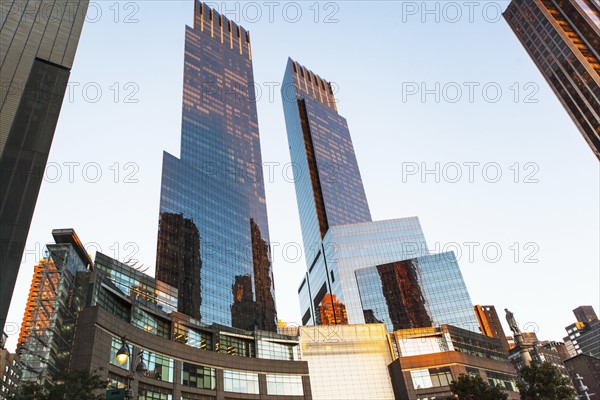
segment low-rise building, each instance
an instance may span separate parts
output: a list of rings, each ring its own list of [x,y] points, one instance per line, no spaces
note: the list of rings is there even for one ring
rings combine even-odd
[[[452,395],[449,385],[461,375],[477,375],[492,386],[499,386],[512,399],[519,399],[516,384],[516,372],[507,357],[503,343],[498,339],[489,337],[449,325],[443,325],[435,328],[420,328],[395,331],[392,336],[393,344],[397,349],[399,357],[390,366],[390,372],[394,386],[395,398],[399,400],[422,400],[445,399]]]

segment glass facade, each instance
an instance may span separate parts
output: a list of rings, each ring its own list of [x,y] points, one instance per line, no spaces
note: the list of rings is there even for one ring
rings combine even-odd
[[[301,310],[303,317],[303,324],[324,324],[323,316],[337,324],[344,323],[357,324],[366,323],[356,278],[355,271],[364,268],[391,263],[428,254],[427,245],[418,218],[404,218],[400,219],[351,224],[330,227],[322,243],[322,251],[317,254],[315,261],[308,270],[307,277],[299,290]],[[328,294],[335,295],[335,302],[330,301],[334,298]]]
[[[453,379],[452,378],[450,367],[443,367],[441,368],[434,368],[415,370],[409,371],[412,379],[413,387],[417,389],[424,389],[436,387],[448,386]]]
[[[178,306],[178,294],[177,289],[153,278],[140,271],[103,254],[98,252],[95,259],[94,268],[102,273],[123,295],[135,298],[137,302],[153,309],[157,308],[161,309],[166,313],[177,310]],[[120,305],[108,305],[112,308],[118,309]],[[108,303],[102,302],[107,305]]]
[[[298,290],[303,325],[319,325],[356,324],[385,322],[389,329],[425,326],[443,323],[452,323],[477,329],[468,294],[455,260],[445,263],[441,259],[423,260],[424,267],[410,266],[417,261],[405,261],[430,254],[418,218],[408,218],[372,222],[371,216],[346,120],[339,115],[332,85],[302,65],[289,58],[281,91],[291,158],[296,167],[294,174],[299,212],[308,270]],[[365,285],[369,287],[359,293],[355,271],[363,268],[378,268]],[[428,262],[433,262],[441,271],[442,278],[435,277]],[[438,279],[446,279],[447,286],[442,286]],[[426,277],[427,288],[422,281],[422,275]]]
[[[479,327],[472,306],[471,300],[456,259],[453,252],[446,252],[368,268],[356,271],[356,278],[360,293],[366,323],[385,323],[389,331],[448,324],[479,333]]]
[[[297,343],[287,343],[275,342],[263,339],[258,341],[258,358],[268,359],[275,360],[299,360],[299,347]]]
[[[216,323],[248,330],[258,329],[276,331],[276,314],[264,185],[253,77],[250,37],[247,31],[202,3],[195,1],[194,27],[186,27],[185,40],[183,107],[180,158],[164,153],[161,193],[156,278],[179,289],[179,311],[208,324]]]
[[[346,119],[339,115],[331,84],[295,61],[288,59],[287,67],[284,77],[281,91],[292,162],[295,166],[294,175],[304,244],[308,256],[317,252],[321,240],[331,226],[371,221],[371,216]]]
[[[600,160],[600,38],[598,24],[600,20],[600,7],[596,0],[513,0],[504,13],[505,18],[565,108],[596,155]]]
[[[1,5],[0,41],[2,49],[0,53],[0,165],[2,169],[0,176],[0,253],[2,257],[2,278],[0,282],[0,333],[3,332],[10,303],[22,259],[24,249],[60,112],[89,2],[89,0],[77,0],[44,2],[38,1],[2,0]]]
[[[302,376],[280,375],[266,374],[267,387],[267,394],[272,395],[303,396],[304,394],[302,383]]]
[[[441,325],[440,327],[430,328],[424,328],[406,329],[395,331],[393,336],[396,342],[400,357],[405,357],[432,354],[453,351],[469,354],[479,357],[500,361],[507,361],[507,356],[502,344],[498,339],[492,338],[464,329],[448,325]]]
[[[223,370],[224,382],[224,389],[228,392],[252,394],[259,394],[259,383],[258,374],[238,371]]]
[[[172,390],[146,384],[140,382],[139,386],[137,400],[173,400]]]
[[[50,381],[57,372],[68,368],[70,362],[71,346],[74,336],[78,313],[85,305],[87,296],[86,287],[80,283],[86,275],[87,267],[87,258],[83,260],[73,245],[65,243],[47,245],[51,260],[44,260],[40,269],[36,271],[32,284],[18,348],[23,368],[22,380],[27,382],[36,381],[42,382]]]
[[[203,389],[215,389],[216,385],[216,370],[213,368],[182,362],[182,371],[181,384],[185,386]]]

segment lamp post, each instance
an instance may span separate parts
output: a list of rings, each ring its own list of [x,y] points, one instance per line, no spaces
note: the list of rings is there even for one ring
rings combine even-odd
[[[125,393],[125,400],[130,400],[134,398],[132,389],[131,388],[131,383],[134,379],[136,373],[145,374],[148,370],[147,366],[145,363],[143,357],[143,350],[140,350],[138,354],[140,360],[134,370],[128,367],[127,380],[127,387]],[[129,346],[126,341],[125,337],[121,338],[122,343],[122,347],[118,351],[116,355],[116,359],[119,364],[122,365],[126,364],[130,357],[131,353]]]

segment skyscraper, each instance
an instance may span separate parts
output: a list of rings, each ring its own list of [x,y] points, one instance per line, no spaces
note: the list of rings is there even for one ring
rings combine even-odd
[[[578,321],[566,327],[568,335],[563,339],[572,356],[579,354],[587,354],[600,359],[600,323],[592,306],[581,306],[572,310]]]
[[[178,288],[181,311],[209,323],[216,323],[248,330],[277,330],[273,280],[269,244],[269,236],[254,86],[250,37],[246,30],[197,0],[194,9],[194,27],[186,27],[182,128],[180,158],[164,152],[160,207],[157,260],[157,278]]]
[[[510,347],[499,317],[494,305],[475,305],[474,308],[479,325],[482,334],[489,337],[494,337],[500,340],[508,352]]]
[[[468,293],[456,262],[448,266],[445,257],[427,258],[429,251],[418,218],[413,217],[381,221],[372,220],[347,123],[339,114],[331,83],[289,58],[281,91],[292,163],[296,166],[294,179],[307,264],[307,273],[298,290],[300,301],[303,325],[334,323],[363,324],[367,322],[386,322],[388,328],[409,326],[418,327],[436,324],[453,323],[475,331],[477,325]],[[435,278],[429,280],[420,278],[436,269],[452,272],[452,281],[445,282],[455,296],[445,308],[439,307],[433,313],[430,308],[441,302],[435,297],[451,295],[427,289],[426,282],[436,282]],[[393,305],[404,304],[404,312],[394,306],[388,312],[371,306],[384,304]],[[398,262],[418,258],[423,257],[413,270]],[[367,274],[360,288],[360,273]],[[335,317],[343,314],[344,309],[348,319]],[[370,296],[379,295],[376,300]]]
[[[600,159],[600,7],[597,0],[513,0],[504,13],[504,17],[571,117],[596,156]]]
[[[92,265],[92,261],[73,229],[57,230],[52,231],[56,244],[48,244],[47,247],[50,258],[41,260],[35,269],[22,326],[17,350],[23,365],[22,381],[41,382],[52,381],[55,374],[68,368],[70,362],[71,344],[74,336],[78,313],[85,305],[87,299],[86,286],[82,284],[81,280]]]
[[[0,54],[0,257],[2,265],[0,284],[0,333],[3,329],[6,318],[49,152],[87,9],[89,0],[65,0],[33,1],[7,0],[0,5],[0,41],[2,50]]]

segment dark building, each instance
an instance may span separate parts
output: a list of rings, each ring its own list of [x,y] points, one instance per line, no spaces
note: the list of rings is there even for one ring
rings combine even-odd
[[[200,283],[202,263],[200,256],[200,239],[198,229],[191,219],[184,218],[182,214],[164,213],[160,214],[159,228],[160,234],[158,238],[156,279],[178,288],[178,295],[179,311],[196,319],[201,319],[200,313],[201,299],[201,287]]]
[[[449,385],[462,374],[479,376],[490,385],[500,387],[511,400],[520,399],[516,385],[516,373],[509,361],[503,345],[500,340],[449,325],[442,325],[436,328],[425,328],[398,330],[391,334],[393,343],[398,353],[398,357],[389,367],[395,395],[397,400],[446,399],[452,396]]]
[[[596,314],[591,306],[582,306],[577,308],[573,311],[578,321],[564,328],[568,335],[563,339],[572,356],[579,354],[586,354],[600,359],[600,320],[596,319]]]
[[[194,27],[186,27],[185,41],[183,108],[180,158],[164,152],[160,207],[157,260],[157,277],[179,289],[180,311],[206,322],[246,329],[276,330],[274,286],[270,256],[268,226],[256,105],[249,32],[203,3],[194,1]],[[231,289],[243,284],[244,310],[254,309],[251,315],[240,316],[239,289]]]
[[[585,354],[580,354],[573,357],[563,360],[571,379],[578,373],[583,379],[584,384],[588,387],[588,393],[600,396],[600,358],[595,357]],[[577,387],[576,382],[573,382],[576,388]]]
[[[536,362],[539,364],[546,362],[551,364],[565,377],[570,378],[568,371],[563,362],[566,350],[564,346],[564,343],[551,341],[543,341],[541,342],[536,340],[534,343],[526,344],[532,361]],[[517,371],[521,370],[525,365],[525,364],[519,349],[514,348],[510,350],[509,359]]]
[[[577,320],[577,321],[582,323],[587,324],[598,319],[593,307],[588,305],[589,306],[581,306],[573,310],[573,312]]]
[[[48,157],[88,5],[89,0],[47,1],[34,1],[8,0],[1,3],[0,39],[2,46],[0,57],[0,259],[2,264],[0,282],[0,333],[4,327],[8,310]]]
[[[571,117],[596,156],[600,159],[600,7],[596,0],[513,0],[504,13],[504,17]]]
[[[0,345],[0,399],[9,399],[16,391],[18,383],[20,380],[20,375],[21,373],[19,357],[17,354],[11,353]]]
[[[494,306],[492,305],[474,305],[475,314],[479,323],[480,330],[483,335],[496,338],[500,340],[508,353],[510,347],[501,323],[500,319]]]

